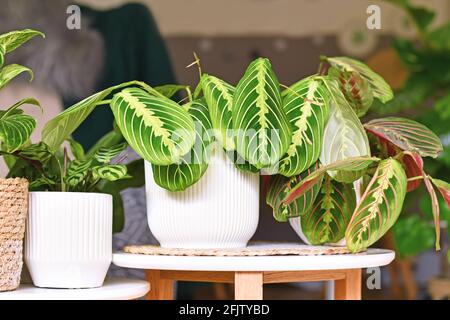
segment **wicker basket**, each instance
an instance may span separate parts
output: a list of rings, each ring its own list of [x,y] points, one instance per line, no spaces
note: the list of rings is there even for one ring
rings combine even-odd
[[[23,244],[23,240],[28,209],[28,181],[25,179],[16,178],[12,179],[0,179],[0,291],[15,290],[19,285],[23,262],[22,258]]]

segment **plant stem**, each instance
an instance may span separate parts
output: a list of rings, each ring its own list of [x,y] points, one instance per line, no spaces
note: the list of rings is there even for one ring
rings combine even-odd
[[[112,100],[110,99],[108,100],[104,100],[97,103],[96,102],[96,106],[104,105],[108,105],[110,104]]]
[[[423,179],[423,176],[416,176],[414,177],[408,178],[407,181],[409,182],[417,180]]]

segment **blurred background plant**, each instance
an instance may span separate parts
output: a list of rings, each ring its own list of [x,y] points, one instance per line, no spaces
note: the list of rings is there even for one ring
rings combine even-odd
[[[436,27],[431,26],[437,12],[421,6],[414,5],[408,0],[385,0],[403,10],[408,18],[405,22],[415,29],[415,36],[410,39],[398,37],[392,41],[392,46],[395,52],[395,59],[399,60],[402,70],[396,70],[397,73],[405,73],[406,77],[398,87],[394,99],[385,104],[375,103],[372,109],[372,116],[393,114],[407,116],[412,118],[432,128],[440,137],[444,145],[444,151],[437,159],[425,159],[431,175],[450,177],[450,39],[450,23],[446,23]],[[434,244],[434,239],[431,209],[431,203],[424,187],[415,190],[405,208],[404,212],[393,230],[395,247],[401,258],[411,257],[432,248]],[[447,235],[450,234],[450,212],[443,200],[439,198],[441,214],[441,227],[447,229]],[[443,275],[448,275],[448,266],[447,259],[443,259]],[[442,249],[444,253],[448,251],[448,237],[442,241]]]

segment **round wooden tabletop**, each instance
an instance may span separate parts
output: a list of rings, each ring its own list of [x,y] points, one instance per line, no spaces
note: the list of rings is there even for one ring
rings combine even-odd
[[[14,291],[0,292],[0,300],[127,300],[136,299],[144,296],[149,291],[150,287],[149,283],[146,281],[130,279],[122,279],[107,279],[102,287],[87,289],[64,289],[42,288],[35,287],[30,284],[24,284]]]
[[[113,263],[118,266],[122,267],[153,270],[172,270],[195,271],[294,271],[354,269],[375,267],[387,265],[396,257],[394,251],[383,249],[368,249],[366,252],[354,254],[315,255],[307,256],[290,255],[270,256],[230,256],[226,257],[218,256],[175,256],[153,255],[133,254],[120,252],[113,254]]]

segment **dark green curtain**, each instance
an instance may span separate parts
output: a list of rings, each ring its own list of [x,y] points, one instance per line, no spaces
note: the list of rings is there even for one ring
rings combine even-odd
[[[143,81],[153,86],[171,83],[175,83],[175,78],[166,47],[152,15],[146,6],[139,4],[128,4],[121,7],[106,11],[99,11],[86,7],[82,7],[82,17],[89,17],[93,27],[101,33],[104,39],[105,47],[104,68],[96,89],[98,91],[120,83],[132,80]],[[87,149],[93,145],[100,137],[113,129],[113,116],[108,106],[97,108],[75,132],[73,136],[78,141]],[[67,98],[63,101],[66,108],[79,101],[80,99]]]

